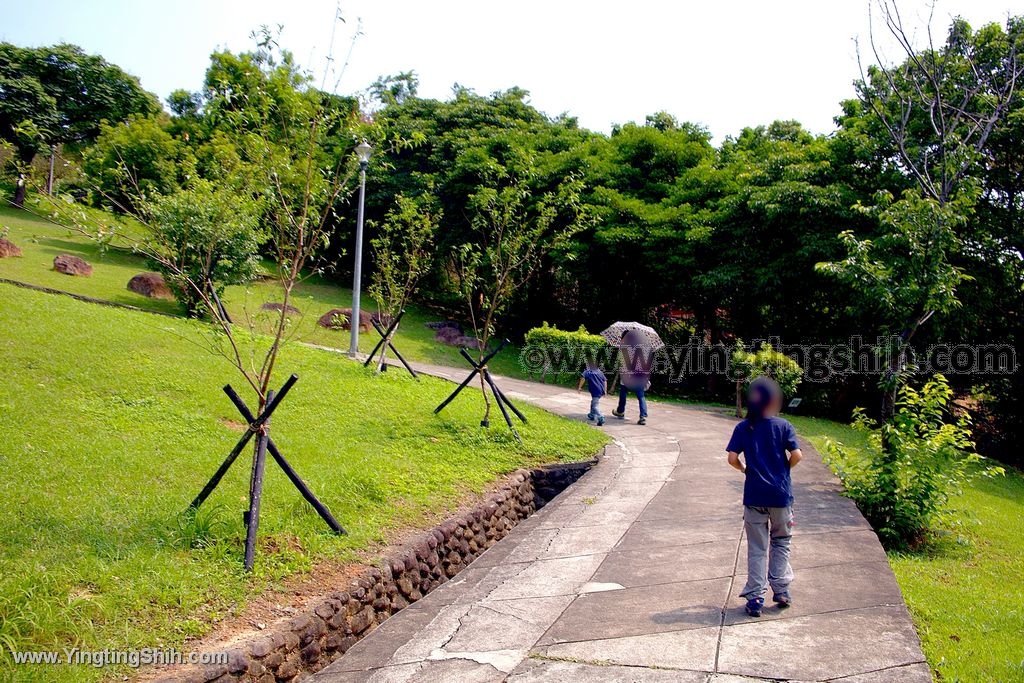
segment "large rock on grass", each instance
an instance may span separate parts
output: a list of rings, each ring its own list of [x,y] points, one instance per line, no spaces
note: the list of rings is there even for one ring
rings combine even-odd
[[[321,326],[329,329],[342,330],[351,330],[351,324],[352,308],[336,308],[330,310],[319,318],[318,323]],[[360,310],[359,330],[368,332],[371,328],[371,323],[372,317],[369,312]]]
[[[15,244],[4,238],[0,238],[0,258],[17,257],[22,257],[22,250]]]
[[[93,269],[91,265],[83,259],[77,256],[66,254],[60,254],[55,257],[53,263],[54,270],[67,275],[87,277],[91,276]]]
[[[149,298],[172,300],[176,298],[161,274],[153,272],[145,272],[132,277],[127,286],[129,290]]]

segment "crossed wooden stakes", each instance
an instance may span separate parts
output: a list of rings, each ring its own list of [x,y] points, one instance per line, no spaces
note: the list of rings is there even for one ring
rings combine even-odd
[[[189,512],[197,510],[213,491],[252,438],[256,435],[257,441],[250,482],[248,510],[243,513],[243,520],[247,529],[244,560],[245,571],[250,571],[254,563],[255,546],[258,528],[266,457],[268,451],[295,487],[334,532],[341,535],[347,533],[332,515],[326,506],[317,498],[284,457],[269,436],[269,419],[299,377],[293,373],[276,395],[273,391],[268,392],[266,407],[257,418],[230,385],[224,385],[223,390],[249,425],[247,430],[213,476],[188,507]]]
[[[392,321],[386,330],[385,330],[376,319],[371,318],[371,323],[381,338],[380,340],[370,353],[364,363],[365,368],[372,362],[374,357],[379,351],[382,358],[387,349],[391,350],[395,356],[404,366],[413,377],[418,379],[418,375],[393,344],[392,338],[401,320],[405,313],[403,309]],[[381,370],[385,372],[388,366],[386,362],[382,362]]]
[[[517,441],[523,441],[514,426],[509,411],[513,413],[525,424],[527,420],[524,414],[517,408],[513,404],[497,385],[488,369],[487,364],[510,340],[504,339],[498,346],[484,357],[479,363],[464,348],[460,348],[460,353],[473,368],[471,372],[459,386],[435,409],[434,414],[439,413],[467,387],[477,374],[481,374],[485,382],[490,389],[499,408],[507,424]],[[488,420],[481,420],[481,426],[488,427]]]

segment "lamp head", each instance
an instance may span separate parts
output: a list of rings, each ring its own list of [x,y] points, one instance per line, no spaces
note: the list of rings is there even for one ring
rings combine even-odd
[[[364,139],[355,147],[355,152],[361,166],[365,167],[368,163],[372,152],[372,148]]]

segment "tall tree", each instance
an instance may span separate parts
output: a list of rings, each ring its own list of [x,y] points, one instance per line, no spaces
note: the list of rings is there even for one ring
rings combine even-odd
[[[857,237],[851,230],[842,234],[848,253],[844,260],[821,264],[821,268],[852,282],[891,324],[895,336],[883,382],[882,416],[887,420],[893,416],[899,387],[907,367],[907,346],[919,329],[935,314],[949,311],[959,306],[958,287],[969,276],[955,260],[964,247],[963,231],[975,209],[979,195],[978,177],[986,160],[984,154],[993,132],[1007,120],[1024,67],[1018,55],[1024,39],[1024,21],[1011,18],[1004,28],[992,23],[975,32],[963,19],[954,20],[943,43],[935,44],[929,25],[926,45],[918,50],[895,2],[880,0],[874,6],[887,33],[901,49],[905,58],[898,64],[885,64],[873,32],[870,46],[877,64],[868,67],[857,84],[858,102],[846,104],[845,126],[864,126],[883,142],[880,152],[914,183],[900,198],[882,193],[876,206],[865,209],[877,213],[885,232],[878,240]]]
[[[28,165],[39,151],[52,145],[85,143],[93,140],[100,134],[102,122],[121,122],[134,114],[154,114],[161,108],[156,98],[141,87],[137,79],[97,55],[86,54],[79,46],[61,43],[50,47],[26,48],[0,42],[0,137],[15,144],[18,162]]]

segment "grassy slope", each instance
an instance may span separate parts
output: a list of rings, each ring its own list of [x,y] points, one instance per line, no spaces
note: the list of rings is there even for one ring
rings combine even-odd
[[[307,568],[318,559],[346,560],[382,541],[387,531],[403,525],[426,525],[461,495],[482,489],[498,475],[525,464],[590,456],[605,439],[598,431],[532,409],[522,448],[502,429],[481,430],[479,394],[466,393],[438,418],[430,411],[450,390],[449,384],[426,377],[419,383],[397,372],[378,377],[334,353],[291,345],[281,362],[280,371],[300,374],[300,380],[274,418],[274,435],[283,451],[351,533],[344,537],[331,536],[272,463],[268,464],[257,572],[249,578],[240,572],[241,513],[247,489],[247,466],[242,458],[207,505],[222,511],[209,548],[188,551],[180,548],[177,517],[240,436],[228,421],[238,417],[219,387],[237,381],[227,363],[200,347],[205,338],[195,323],[109,308],[0,284],[0,355],[3,359],[5,390],[0,410],[0,610],[3,639],[18,649],[53,648],[73,644],[89,647],[139,647],[180,643],[281,577]],[[15,671],[0,659],[0,678],[93,679],[101,674],[90,667]]]
[[[127,282],[137,273],[151,269],[144,258],[127,250],[114,248],[101,252],[97,245],[85,238],[24,211],[0,207],[0,229],[9,228],[8,238],[23,250],[23,259],[0,259],[0,277],[167,313],[180,313],[176,303],[150,299],[126,290]],[[350,307],[351,291],[317,276],[310,276],[296,288],[291,303],[302,313],[294,321],[293,338],[300,341],[347,350],[349,343],[349,332],[324,329],[316,324],[319,317],[333,308]],[[439,315],[418,307],[409,307],[396,340],[396,345],[407,358],[439,364],[465,365],[456,348],[434,341],[434,330],[425,327],[424,322],[439,320]],[[281,300],[274,282],[256,282],[247,285],[227,287],[224,298],[225,304],[235,321],[252,321],[257,328],[268,324],[267,314],[259,312],[262,303]],[[94,266],[93,276],[87,278],[67,276],[52,270],[53,257],[61,253],[73,254],[83,258]],[[496,373],[519,375],[516,349],[511,348],[501,353],[490,365]],[[360,349],[369,353],[379,337],[373,330],[360,336]],[[373,311],[375,304],[364,297],[363,307]]]
[[[23,258],[0,259],[0,277],[130,305],[165,313],[177,313],[180,308],[173,302],[150,299],[130,291],[125,287],[132,276],[148,269],[143,259],[127,250],[113,248],[102,251],[97,244],[58,226],[13,208],[0,207],[0,230],[8,228],[7,238],[22,249]],[[53,270],[53,257],[63,253],[79,256],[94,266],[93,275],[89,278],[68,276]]]
[[[889,559],[921,637],[924,650],[937,681],[1024,681],[1024,589],[1020,580],[1024,573],[1024,555],[1021,551],[1021,540],[1024,536],[1024,474],[1010,470],[1005,477],[974,479],[952,503],[957,511],[946,528],[948,536],[934,547],[915,554],[890,553]],[[854,448],[865,446],[864,436],[848,427],[829,421],[809,418],[792,418],[797,430],[823,452],[825,439],[834,439]]]

